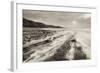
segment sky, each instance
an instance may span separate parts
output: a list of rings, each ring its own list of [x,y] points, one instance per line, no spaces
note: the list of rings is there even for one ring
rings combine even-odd
[[[71,27],[86,28],[90,28],[91,26],[91,13],[86,13],[80,12],[82,13],[76,12],[69,12],[55,11],[42,11],[28,10],[23,10],[23,17],[30,20],[40,22],[42,22],[48,25],[52,25],[66,27]]]

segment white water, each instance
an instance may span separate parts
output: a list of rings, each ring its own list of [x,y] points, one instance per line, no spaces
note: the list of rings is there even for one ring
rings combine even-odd
[[[57,49],[59,49],[60,46],[64,44],[63,43],[67,40],[71,40],[69,38],[74,35],[75,39],[80,43],[81,43],[82,48],[83,46],[83,51],[85,52],[89,59],[91,57],[90,52],[91,54],[91,37],[90,39],[91,35],[90,32],[85,30],[79,30],[81,31],[77,30],[73,31],[74,30],[69,31],[71,30],[68,31],[64,30],[65,31],[61,31],[52,36],[52,37],[56,37],[60,35],[64,35],[63,36],[58,38],[51,43],[42,45],[40,45],[36,47],[31,48],[32,50],[30,51],[34,50],[36,52],[32,54],[31,55],[25,62],[31,62],[42,61],[46,59],[55,54]],[[68,58],[69,57],[70,60],[74,59],[73,58],[73,53],[72,52],[74,51],[73,46],[69,52],[71,55],[70,56],[65,56]],[[44,40],[43,38],[42,41]],[[33,43],[28,43],[31,44]],[[27,46],[29,46],[28,44]],[[47,38],[48,40],[48,37]],[[32,58],[34,59],[31,59]],[[30,59],[32,60],[29,60]]]

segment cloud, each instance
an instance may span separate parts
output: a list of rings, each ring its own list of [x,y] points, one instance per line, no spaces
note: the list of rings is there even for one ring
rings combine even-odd
[[[31,20],[36,21],[42,22],[50,25],[55,25],[65,27],[85,27],[90,28],[91,22],[91,15],[87,13],[83,13],[69,12],[62,12],[58,11],[60,12],[52,11],[41,11],[27,10],[23,10],[23,17]]]

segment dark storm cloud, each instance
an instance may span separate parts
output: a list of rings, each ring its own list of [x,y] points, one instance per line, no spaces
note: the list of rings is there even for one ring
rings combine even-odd
[[[67,27],[83,27],[90,28],[91,22],[91,14],[87,13],[82,13],[68,12],[60,12],[46,11],[41,11],[27,10],[23,10],[23,17],[30,20],[42,22],[50,25],[53,25]]]

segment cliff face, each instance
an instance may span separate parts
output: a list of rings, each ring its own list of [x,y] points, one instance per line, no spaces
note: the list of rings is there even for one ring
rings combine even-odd
[[[28,27],[41,28],[63,28],[59,26],[47,25],[43,23],[39,22],[33,21],[23,18],[23,27]]]

